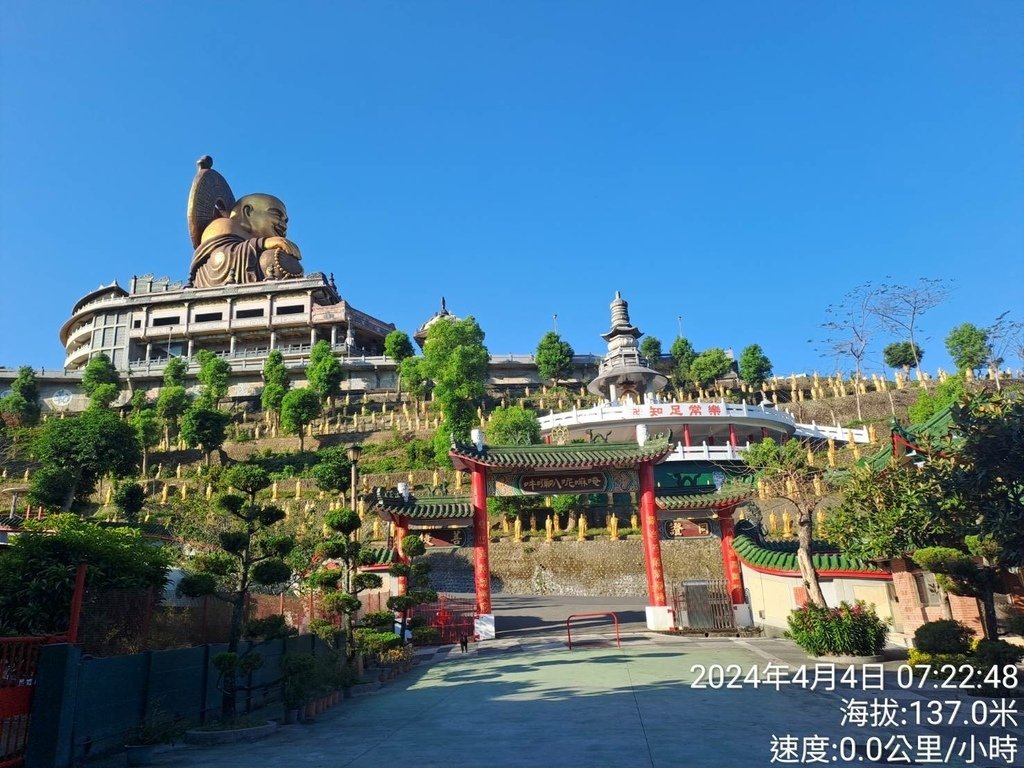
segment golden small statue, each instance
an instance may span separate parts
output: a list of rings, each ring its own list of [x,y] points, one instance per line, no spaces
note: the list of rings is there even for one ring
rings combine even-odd
[[[609,521],[609,525],[610,539],[614,541],[618,540],[618,519],[616,514],[611,514]]]
[[[635,529],[639,528],[639,520],[636,512],[632,512],[630,519],[630,524],[631,528]]]
[[[578,538],[579,541],[584,541],[586,537],[587,521],[585,516],[581,513],[580,513],[577,524]]]
[[[522,542],[522,524],[521,519],[517,516],[514,523],[513,535],[516,542]]]
[[[545,530],[546,540],[549,542],[553,541],[553,527],[551,515],[545,518]]]
[[[197,162],[198,168],[189,197],[187,215],[190,233],[195,250],[190,268],[190,284],[198,289],[230,284],[241,284],[300,277],[303,273],[300,249],[286,237],[288,218],[285,203],[273,196],[259,193],[244,196],[236,201],[225,179],[212,168],[212,158],[205,156]]]

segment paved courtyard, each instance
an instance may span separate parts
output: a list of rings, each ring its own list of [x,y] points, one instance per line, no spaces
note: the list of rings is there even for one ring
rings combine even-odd
[[[1012,734],[1024,742],[1022,729],[959,726],[934,730],[912,723],[885,728],[842,726],[844,699],[893,699],[913,712],[912,701],[925,702],[916,692],[895,690],[818,692],[796,686],[754,687],[749,683],[735,690],[694,689],[692,665],[735,664],[744,670],[779,662],[799,665],[807,661],[787,640],[689,639],[642,633],[628,634],[620,651],[605,633],[571,651],[555,636],[507,638],[476,645],[465,655],[457,647],[425,652],[413,670],[374,693],[348,700],[309,723],[287,726],[260,742],[212,748],[172,747],[160,752],[155,765],[197,768],[256,768],[260,766],[676,766],[766,766],[772,764],[772,737],[795,736],[798,753],[775,764],[809,764],[817,753],[829,765],[925,764],[899,759],[903,736],[916,751],[921,736],[941,736],[943,749],[955,738],[987,744],[990,734]],[[980,756],[972,763],[954,753],[932,765],[1006,765],[1015,763]],[[875,745],[889,744],[890,763],[869,759],[870,740]],[[843,737],[847,748],[861,750],[848,762],[839,757]],[[824,752],[803,752],[816,743]],[[825,736],[819,744],[804,737]]]

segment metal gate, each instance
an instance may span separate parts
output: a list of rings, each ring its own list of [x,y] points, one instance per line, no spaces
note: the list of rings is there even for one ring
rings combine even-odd
[[[674,591],[675,615],[680,628],[687,627],[692,629],[713,630],[730,630],[735,628],[735,620],[730,593],[725,580],[687,581]]]
[[[437,602],[415,606],[409,615],[423,619],[425,624],[438,630],[441,644],[453,644],[459,642],[461,636],[465,635],[472,639],[474,633],[474,622],[477,615],[474,598],[463,598],[440,594]]]
[[[0,638],[0,768],[15,768],[22,765],[27,742],[32,700],[40,649],[43,644],[56,641],[54,638],[36,637],[16,637],[12,638]]]

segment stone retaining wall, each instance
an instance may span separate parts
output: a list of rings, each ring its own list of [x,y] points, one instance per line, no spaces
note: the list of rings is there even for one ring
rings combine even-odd
[[[490,547],[491,588],[494,593],[533,595],[596,596],[645,596],[647,592],[641,539],[619,541],[501,542],[493,542]],[[725,578],[719,539],[710,537],[701,539],[666,541],[661,542],[667,590],[685,580]],[[431,568],[431,586],[439,592],[473,592],[472,547],[458,549],[431,552],[428,557]]]

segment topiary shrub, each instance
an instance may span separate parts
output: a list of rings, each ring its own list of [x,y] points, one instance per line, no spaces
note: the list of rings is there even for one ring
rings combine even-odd
[[[786,635],[812,656],[875,656],[882,653],[888,632],[888,628],[875,612],[861,600],[852,605],[844,601],[836,608],[820,607],[810,603],[792,612],[788,618],[789,630]]]
[[[395,619],[395,614],[390,611],[383,610],[379,611],[369,612],[364,615],[362,620],[363,626],[370,627],[380,630],[393,630]]]
[[[946,653],[933,653],[911,648],[908,652],[908,665],[912,668],[929,667],[933,670],[948,666],[959,670],[964,666],[970,664],[971,660],[967,654],[959,653],[952,654]]]
[[[438,645],[441,640],[441,634],[440,630],[434,627],[426,626],[417,626],[412,629],[412,640],[415,646]]]
[[[968,654],[971,650],[971,641],[974,634],[973,630],[957,621],[949,620],[939,620],[926,623],[916,629],[914,635],[914,645],[918,650],[932,654]]]
[[[995,667],[1014,666],[1024,658],[1024,648],[1012,644],[1002,640],[982,640],[977,645],[974,655],[974,661],[977,667],[985,671]]]

